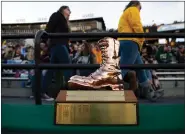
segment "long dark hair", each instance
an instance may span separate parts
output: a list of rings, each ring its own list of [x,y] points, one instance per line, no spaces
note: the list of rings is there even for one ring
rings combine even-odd
[[[64,10],[70,7],[66,6],[61,6],[58,11],[62,13],[63,11]]]
[[[141,5],[139,4],[141,3],[137,0],[132,0],[132,2],[131,0],[125,8],[124,11],[130,7]]]
[[[63,14],[63,12],[65,9],[70,8],[67,6],[61,6],[58,11],[59,12]],[[69,21],[69,20],[64,17],[66,20],[68,28],[68,31],[71,32]],[[64,16],[65,15],[63,15],[63,16]]]

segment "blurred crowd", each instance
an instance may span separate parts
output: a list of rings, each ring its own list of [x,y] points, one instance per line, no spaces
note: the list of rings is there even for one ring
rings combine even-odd
[[[150,62],[148,63],[154,63],[152,62],[153,60],[157,61],[155,63],[185,63],[185,45],[181,44],[177,44],[173,46],[166,44],[160,45],[145,43],[143,46],[141,53],[143,60]],[[70,53],[70,57],[72,61],[72,63],[83,64],[100,64],[101,62],[101,52],[97,46],[96,42],[91,42],[84,41],[80,42],[70,43],[68,47]],[[14,63],[20,63],[24,64],[26,62],[24,61],[29,61],[33,62],[34,60],[34,47],[30,45],[18,44],[16,44],[9,42],[7,43],[2,44],[1,57],[1,62],[9,64]],[[41,50],[41,55],[40,59],[42,63],[49,63],[50,59],[49,48],[47,44],[43,43],[40,44]]]
[[[167,45],[169,44],[157,45],[158,46],[151,44],[144,44],[143,48],[142,49],[141,54],[145,62],[147,60],[150,64],[154,62],[152,61],[155,60],[155,64],[158,63],[162,64],[169,63],[167,64],[172,63],[185,63],[185,45],[181,44],[177,44],[176,46]]]
[[[163,45],[150,44],[144,43],[141,53],[143,60],[145,64],[156,64],[161,63],[159,64],[174,63],[185,63],[185,46],[181,44],[177,44],[173,46],[167,44]],[[84,41],[72,43],[69,44],[68,49],[70,53],[70,57],[73,64],[100,64],[102,60],[101,57],[101,52],[99,48],[97,46],[97,42],[88,42],[84,40]],[[3,63],[10,64],[16,64],[14,63],[23,64],[30,64],[34,63],[34,47],[30,45],[18,44],[14,44],[10,42],[7,42],[2,44],[1,62]],[[32,85],[32,79],[31,81],[34,71],[32,70],[3,70],[2,74],[13,74],[13,77],[19,78],[28,78],[28,81],[23,85],[26,87],[31,87]],[[40,43],[41,52],[40,53],[40,59],[41,63],[50,63],[50,59],[49,46],[45,43]],[[73,71],[74,76],[75,74],[85,76],[89,75],[95,70],[85,69],[78,69]],[[158,83],[159,82],[157,77],[153,69],[152,75],[153,81]],[[48,99],[48,97],[45,98]],[[155,84],[158,85],[160,84]]]
[[[26,60],[30,61],[34,60],[34,47],[30,45],[25,46],[24,44],[15,44],[11,42],[7,42],[9,43],[5,43],[2,45],[1,54],[1,62],[4,63],[9,63],[9,61],[16,62],[22,63],[21,62]]]
[[[148,61],[150,64],[154,63],[152,64],[161,63],[159,64],[166,63],[185,63],[185,45],[177,43],[175,46],[172,46],[168,44],[154,44],[144,43],[141,53],[142,56],[144,61]],[[96,44],[97,43],[84,43],[80,44],[78,41],[77,43],[73,44],[70,45],[70,54],[74,62],[78,63],[82,62],[82,57],[87,56],[85,57],[89,57],[90,61],[89,63],[96,64],[102,63],[101,62],[101,53]],[[86,61],[84,59],[84,63],[87,63]],[[152,61],[154,60],[155,62]]]

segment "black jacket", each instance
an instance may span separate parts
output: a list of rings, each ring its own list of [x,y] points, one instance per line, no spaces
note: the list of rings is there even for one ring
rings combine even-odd
[[[51,33],[69,33],[70,30],[69,29],[67,21],[63,15],[63,14],[58,11],[58,12],[53,13],[50,18],[45,30],[46,32]],[[68,45],[69,39],[67,38],[52,38],[49,40],[49,44],[51,48],[54,45],[59,44],[64,45]]]

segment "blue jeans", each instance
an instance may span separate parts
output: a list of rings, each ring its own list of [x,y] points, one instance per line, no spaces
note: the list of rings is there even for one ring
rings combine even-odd
[[[69,54],[69,52],[66,46],[65,45],[57,44],[58,45],[54,45],[51,49],[50,54],[51,54],[51,58],[50,63],[55,64],[71,64],[71,60]],[[58,71],[56,70],[48,70],[43,78],[42,83],[42,91],[45,91],[49,86],[51,84],[54,73]],[[66,86],[68,81],[72,75],[72,70],[67,69],[63,71],[64,78],[66,85],[62,85],[65,86]]]
[[[147,78],[151,81],[152,79],[152,71],[151,73],[152,70],[145,69],[147,70],[145,70]]]
[[[121,58],[120,60],[120,64],[143,64],[143,61],[142,60],[139,52],[137,43],[136,43],[132,41],[122,40],[124,41],[120,41],[120,45],[119,54]],[[147,82],[148,84],[148,78],[147,78],[145,70],[141,69],[143,70],[136,70],[137,78],[140,84],[144,84],[144,86]],[[123,79],[126,74],[127,74],[129,70],[128,69],[123,69],[122,72]]]

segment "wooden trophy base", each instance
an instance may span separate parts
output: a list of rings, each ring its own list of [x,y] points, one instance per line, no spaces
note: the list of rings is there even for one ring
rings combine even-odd
[[[80,91],[82,90],[74,91],[67,90],[63,91],[60,91],[60,92],[57,97],[55,103],[55,124],[58,125],[70,125],[68,124],[75,125],[116,125],[137,125],[138,123],[138,103],[136,98],[133,92],[131,91]]]

